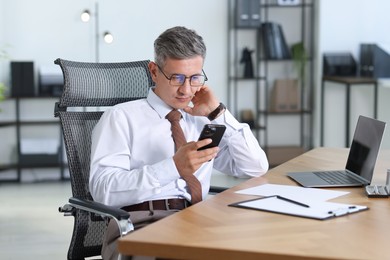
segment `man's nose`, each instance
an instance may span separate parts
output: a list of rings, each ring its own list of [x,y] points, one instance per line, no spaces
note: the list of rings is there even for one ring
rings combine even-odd
[[[191,92],[191,88],[192,88],[190,84],[190,79],[188,78],[186,78],[184,84],[183,82],[183,86],[182,84],[179,89],[181,90],[179,91],[183,93],[187,93]]]

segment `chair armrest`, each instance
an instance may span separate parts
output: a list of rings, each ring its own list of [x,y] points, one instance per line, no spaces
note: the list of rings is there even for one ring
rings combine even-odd
[[[211,186],[210,187],[209,192],[210,194],[214,194],[222,192],[228,189],[227,187]]]
[[[115,220],[120,230],[122,236],[135,229],[130,219],[130,214],[123,210],[115,207],[109,206],[93,201],[72,197],[69,200],[69,204],[65,205],[64,207],[60,208],[62,212],[70,211],[69,206],[92,213]]]
[[[81,199],[79,198],[71,197],[69,200],[70,205],[74,206],[76,208],[82,209],[102,216],[113,217],[119,220],[125,219],[129,219],[130,215],[129,213],[121,209],[93,201]]]

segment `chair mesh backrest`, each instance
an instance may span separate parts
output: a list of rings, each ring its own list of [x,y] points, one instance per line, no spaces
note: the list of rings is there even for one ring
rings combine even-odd
[[[59,116],[63,133],[69,169],[73,197],[92,200],[89,190],[90,153],[91,149],[91,135],[93,129],[103,113],[95,108],[111,106],[124,102],[146,97],[149,90],[153,83],[148,68],[149,60],[123,63],[94,63],[76,62],[58,59],[54,62],[61,67],[64,78],[64,89],[56,110],[56,115]],[[68,259],[84,259],[84,257],[99,255],[105,230],[108,222],[99,217],[81,210],[76,210],[74,228],[71,242],[68,252]],[[78,107],[73,109],[70,107]]]
[[[86,199],[91,199],[88,188],[91,139],[91,133],[94,126],[100,118],[102,112],[71,112],[63,108],[76,107],[105,107],[128,101],[146,97],[149,90],[153,83],[148,68],[149,60],[141,61],[118,63],[97,63],[77,62],[58,59],[54,63],[59,64],[63,72],[64,80],[64,88],[59,105],[60,110],[59,115],[62,127],[67,155],[73,195],[75,197]]]
[[[89,182],[90,159],[91,145],[91,136],[93,128],[99,120],[103,112],[66,112],[60,111],[59,113],[66,150],[68,163],[70,174],[73,197],[81,198],[91,200],[92,198],[89,192],[88,182]]]
[[[147,66],[149,61],[142,61],[118,63],[95,63],[75,62],[58,59],[54,62],[60,65],[64,76],[64,88],[60,103],[61,106],[70,107],[83,107],[106,106],[110,106],[127,101],[142,98],[147,96],[148,89],[152,84],[152,80]]]

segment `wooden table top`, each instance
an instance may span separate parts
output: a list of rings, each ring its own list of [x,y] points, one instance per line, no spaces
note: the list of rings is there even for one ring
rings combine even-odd
[[[323,79],[323,81],[331,81],[346,84],[377,84],[377,80],[375,78],[369,77],[356,77],[348,76],[350,77],[336,76],[324,76]]]
[[[390,221],[390,198],[368,198],[363,188],[335,188],[335,190],[349,191],[350,193],[332,200],[336,202],[363,205],[369,206],[369,210],[328,220],[317,220],[259,211],[242,209],[228,206],[228,204],[255,197],[235,193],[235,191],[267,183],[293,185],[297,184],[286,176],[286,172],[308,170],[335,170],[344,168],[348,152],[347,148],[316,148],[269,171],[264,177],[254,178],[173,215],[127,235],[119,240],[118,247],[121,253],[127,255],[149,255],[174,259],[290,259],[390,259],[389,243]],[[386,177],[386,169],[390,168],[390,149],[380,153],[375,171],[373,183],[384,184]]]

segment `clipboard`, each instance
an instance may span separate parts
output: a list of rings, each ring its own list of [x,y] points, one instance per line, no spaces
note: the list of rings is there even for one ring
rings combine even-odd
[[[357,205],[328,202],[317,201],[308,203],[307,204],[284,197],[277,195],[248,200],[227,205],[229,206],[263,211],[295,216],[320,220],[324,220],[337,217],[368,210],[368,206],[363,206]]]

